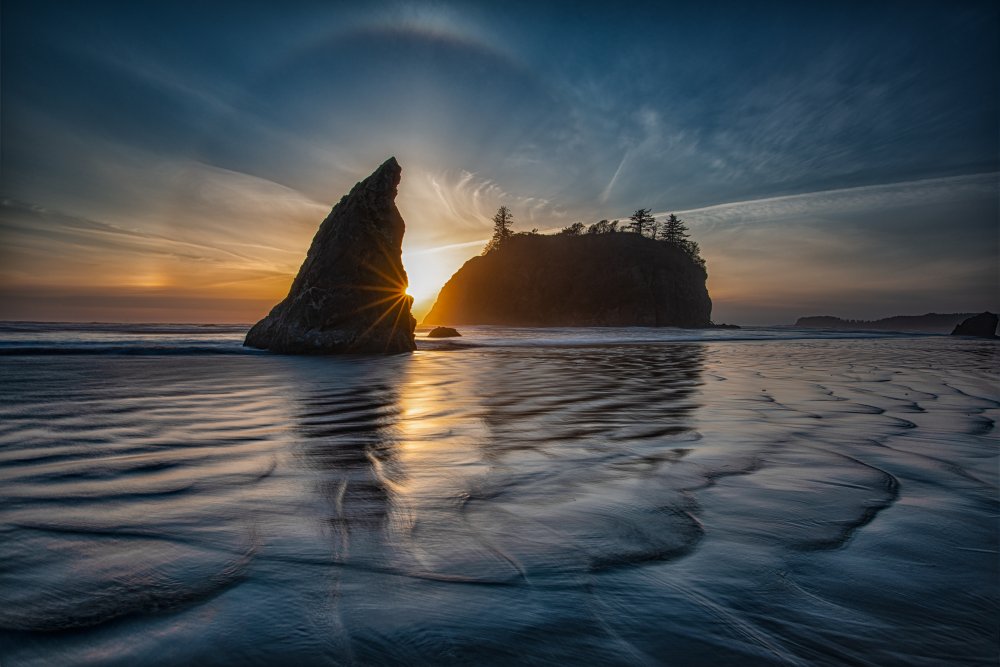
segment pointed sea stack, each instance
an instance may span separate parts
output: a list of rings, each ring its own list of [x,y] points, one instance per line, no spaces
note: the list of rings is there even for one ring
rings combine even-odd
[[[413,351],[415,321],[411,314],[412,298],[404,293],[409,283],[400,257],[405,224],[394,202],[402,170],[394,157],[388,159],[370,176],[356,185],[333,209],[320,226],[286,298],[248,332],[243,345],[277,352],[295,354],[396,353]]]

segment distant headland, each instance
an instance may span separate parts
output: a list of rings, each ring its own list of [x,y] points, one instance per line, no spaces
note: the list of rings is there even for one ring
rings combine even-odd
[[[918,331],[930,333],[951,333],[958,324],[978,313],[951,313],[945,314],[931,313],[920,315],[905,315],[895,316],[874,320],[862,320],[844,319],[832,316],[818,316],[800,317],[793,326],[803,328],[865,330]]]

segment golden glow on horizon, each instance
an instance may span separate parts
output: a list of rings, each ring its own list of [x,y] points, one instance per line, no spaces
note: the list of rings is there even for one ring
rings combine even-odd
[[[165,172],[180,186],[163,192],[163,201],[127,215],[121,212],[89,219],[8,202],[2,208],[11,222],[12,249],[0,264],[0,284],[6,291],[1,318],[49,320],[253,323],[285,297],[321,221],[330,209],[299,192],[259,178],[186,161]],[[690,211],[693,227],[709,265],[709,291],[716,305],[716,320],[748,317],[754,308],[766,311],[771,322],[789,317],[784,312],[809,312],[844,300],[843,293],[866,300],[878,284],[878,294],[933,293],[944,274],[956,281],[954,264],[942,258],[939,269],[918,276],[902,271],[888,271],[881,262],[856,263],[856,243],[830,226],[814,221],[809,211],[832,216],[846,206],[850,211],[894,207],[918,193],[933,202],[956,201],[954,178],[737,202]],[[410,167],[401,184],[396,202],[406,223],[402,259],[409,283],[397,291],[413,297],[412,315],[421,322],[450,277],[484,246],[497,201],[517,200],[494,183],[468,172],[430,172]],[[543,208],[532,217],[532,207],[521,201],[515,229],[561,225],[559,212]],[[960,193],[973,186],[982,197],[995,192],[995,182],[979,177],[959,181]],[[334,193],[347,186],[331,186]]]
[[[90,219],[64,215],[60,212],[7,204],[4,213],[26,231],[16,239],[18,251],[0,264],[0,283],[11,293],[0,313],[7,319],[254,323],[286,296],[319,224],[329,212],[329,207],[297,191],[261,178],[186,161],[160,167],[161,178],[148,186],[160,196],[139,212],[110,211]],[[429,312],[440,289],[463,263],[480,252],[497,199],[503,194],[493,185],[466,172],[437,174],[409,167],[396,200],[407,225],[402,255],[409,282],[404,291],[413,297],[412,315],[419,321]],[[349,185],[330,186],[332,194],[344,191]],[[172,187],[160,190],[166,180]]]
[[[124,285],[152,289],[165,287],[169,285],[170,281],[161,274],[157,273],[150,273],[143,275],[138,275],[124,281]]]
[[[429,312],[440,290],[460,266],[471,256],[478,254],[475,249],[461,247],[454,249],[448,248],[451,252],[439,251],[433,248],[425,250],[403,251],[403,261],[409,282],[406,292],[414,298],[413,315],[419,321]]]

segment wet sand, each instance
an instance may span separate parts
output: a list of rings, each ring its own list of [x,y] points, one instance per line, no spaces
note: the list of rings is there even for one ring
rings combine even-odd
[[[389,358],[298,358],[269,355],[6,356],[0,368],[0,663],[17,665],[350,664],[841,664],[886,665],[996,664],[1000,609],[998,574],[998,346],[993,342],[923,337],[894,339],[736,341],[435,349]]]

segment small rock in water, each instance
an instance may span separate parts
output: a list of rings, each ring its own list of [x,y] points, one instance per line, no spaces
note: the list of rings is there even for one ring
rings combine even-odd
[[[988,312],[984,312],[969,318],[968,318],[956,326],[951,335],[973,336],[989,338],[996,338],[995,334],[998,324],[998,315]]]
[[[461,334],[456,329],[442,326],[438,326],[432,330],[427,334],[427,337],[432,338],[461,337]]]

